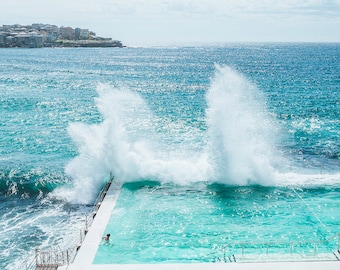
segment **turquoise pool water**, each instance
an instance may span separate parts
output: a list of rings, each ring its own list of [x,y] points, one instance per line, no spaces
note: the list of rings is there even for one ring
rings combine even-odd
[[[163,185],[153,182],[143,182],[125,184],[104,233],[111,233],[111,243],[101,243],[94,260],[94,264],[159,263],[180,263],[213,262],[224,261],[232,255],[249,254],[264,254],[268,253],[280,255],[299,254],[331,253],[338,248],[338,235],[340,226],[338,216],[340,202],[339,187],[330,186],[322,187],[265,187],[257,186],[235,187],[216,184],[198,183],[189,186]]]

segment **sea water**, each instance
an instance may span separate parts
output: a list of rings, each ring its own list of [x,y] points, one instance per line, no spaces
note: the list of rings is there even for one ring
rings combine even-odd
[[[233,44],[214,46],[109,49],[105,48],[76,49],[1,49],[0,74],[1,125],[0,134],[0,216],[0,268],[18,270],[27,257],[33,257],[35,249],[54,247],[62,249],[76,242],[84,219],[101,188],[112,172],[119,181],[125,183],[107,229],[113,234],[112,261],[97,259],[96,263],[220,261],[225,254],[225,246],[231,242],[267,242],[278,239],[290,241],[322,241],[332,238],[340,231],[339,210],[340,96],[340,44]],[[333,241],[328,250],[337,249]],[[127,261],[121,261],[122,255],[127,256]]]

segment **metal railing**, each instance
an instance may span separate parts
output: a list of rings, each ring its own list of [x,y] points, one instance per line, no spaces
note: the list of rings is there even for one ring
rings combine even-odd
[[[99,194],[95,202],[90,214],[85,216],[85,224],[84,228],[80,230],[79,241],[70,247],[64,250],[58,249],[42,250],[36,249],[34,259],[26,260],[20,269],[30,270],[47,269],[57,269],[59,266],[68,265],[73,262],[74,259],[84,240],[89,228],[92,224],[95,217],[113,181],[114,177],[110,173],[110,178],[109,180]]]
[[[75,256],[76,250],[75,248],[70,248],[66,250],[58,250],[42,251],[36,250],[35,263],[36,261],[36,268],[50,268],[55,269],[59,266],[69,264],[72,258]]]
[[[244,262],[251,261],[261,261],[265,260],[269,261],[282,260],[292,261],[313,260],[339,260],[340,258],[340,240],[340,232],[325,240],[307,241],[296,241],[282,242],[278,241],[268,242],[239,242],[227,244],[217,252],[221,255],[216,257],[216,260],[226,262],[233,262],[240,261]]]

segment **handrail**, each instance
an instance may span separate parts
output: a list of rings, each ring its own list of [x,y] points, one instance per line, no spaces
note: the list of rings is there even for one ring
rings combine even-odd
[[[317,251],[321,245],[330,250],[329,251],[330,256],[335,249],[336,244],[337,246],[337,250],[340,250],[340,232],[324,240],[306,241],[276,241],[268,242],[238,242],[230,243],[225,245],[218,250],[223,252],[223,257],[225,262],[227,262],[226,258],[229,258],[230,262],[236,261],[235,256],[237,254],[242,258],[245,254],[245,250],[252,250],[256,249],[259,251],[265,249],[265,253],[261,252],[254,254],[252,251],[252,255],[265,255],[271,254],[274,255],[275,253],[270,251],[281,249],[281,250],[289,248],[289,253],[286,253],[286,255],[305,255],[306,253],[294,251],[295,247],[307,245],[313,248],[313,255],[322,254]],[[330,247],[325,247],[328,245],[333,241],[334,249],[333,251]],[[232,261],[230,258],[233,258]]]
[[[227,244],[222,248],[224,248],[229,246],[242,245],[263,245],[267,244],[276,245],[295,244],[301,244],[320,243],[325,243],[340,237],[340,233],[336,234],[335,234],[327,239],[323,240],[307,241],[270,241],[254,242],[256,241],[248,242],[235,242]],[[338,244],[340,248],[340,238]]]

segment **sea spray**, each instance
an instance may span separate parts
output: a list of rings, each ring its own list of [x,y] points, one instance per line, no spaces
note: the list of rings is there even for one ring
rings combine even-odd
[[[206,97],[207,101],[207,121],[209,136],[209,148],[214,175],[214,180],[229,184],[245,185],[250,184],[258,184],[269,185],[274,183],[274,168],[272,161],[276,158],[273,154],[274,148],[275,129],[272,121],[269,116],[264,99],[260,91],[240,73],[229,67],[216,66],[216,72]]]
[[[161,140],[165,137],[178,136],[171,130],[162,129],[162,134],[156,132],[153,127],[165,122],[153,114],[139,94],[124,88],[117,88],[107,85],[98,85],[97,90],[98,96],[95,100],[97,107],[103,118],[101,123],[92,125],[79,123],[72,123],[68,129],[69,134],[77,146],[79,155],[67,165],[66,172],[73,180],[73,189],[62,188],[54,193],[73,202],[82,203],[88,203],[94,200],[100,188],[111,172],[118,181],[125,182],[148,180],[181,184],[203,181],[242,185],[253,184],[261,184],[268,185],[274,183],[273,150],[274,129],[270,119],[261,93],[244,77],[229,67],[217,67],[215,75],[206,96],[208,108],[206,113],[208,130],[208,144],[200,150],[189,148],[197,142],[185,141],[183,145],[170,144],[178,137],[165,141]],[[193,130],[183,126],[184,133],[193,134]],[[201,139],[203,134],[197,134]]]
[[[73,180],[73,189],[56,190],[57,195],[64,197],[68,200],[78,203],[87,203],[93,201],[97,195],[100,188],[108,178],[111,172],[122,182],[135,179],[136,173],[136,164],[138,158],[135,153],[142,147],[140,142],[134,145],[129,141],[128,132],[132,133],[132,130],[127,130],[127,123],[135,120],[135,124],[138,125],[137,117],[143,117],[141,108],[145,108],[143,100],[136,94],[126,89],[115,89],[107,85],[100,84],[97,88],[98,97],[95,99],[96,105],[103,118],[102,123],[89,125],[90,124],[73,123],[68,128],[69,134],[77,146],[79,155],[70,162],[66,168],[66,172]]]
[[[66,187],[56,190],[54,195],[75,203],[86,203],[93,202],[97,195],[100,188],[109,177],[110,172],[114,175],[117,181],[124,182],[139,181],[144,179],[162,182],[187,183],[191,181],[203,181],[207,168],[206,159],[202,159],[200,154],[196,155],[189,151],[183,151],[176,146],[170,146],[161,140],[159,134],[152,129],[155,123],[161,121],[154,116],[140,95],[125,88],[115,88],[108,85],[98,85],[97,90],[98,96],[95,100],[99,111],[104,119],[101,123],[92,125],[77,123],[71,124],[68,129],[69,134],[77,146],[79,154],[66,166],[66,172],[73,180],[73,188]]]

